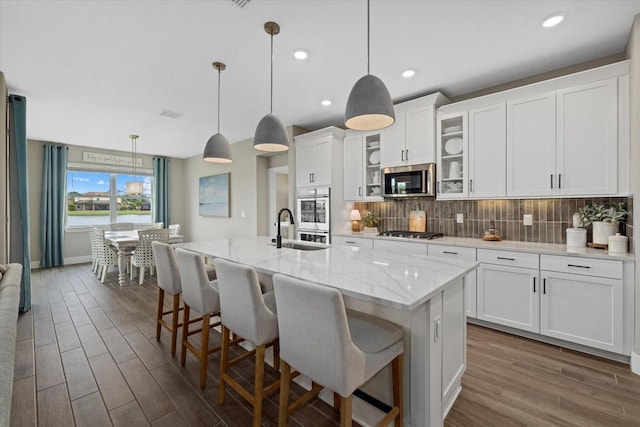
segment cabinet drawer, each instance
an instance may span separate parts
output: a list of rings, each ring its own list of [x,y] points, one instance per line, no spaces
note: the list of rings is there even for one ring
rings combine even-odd
[[[506,251],[482,249],[478,249],[478,261],[484,263],[509,266],[535,269],[539,269],[539,255],[530,253]]]
[[[355,237],[337,236],[332,236],[332,245],[336,246],[340,245],[345,246],[350,246],[364,248],[373,249],[373,239]]]
[[[618,279],[622,279],[623,273],[623,261],[610,260],[592,259],[580,257],[559,256],[549,255],[541,255],[541,269],[544,270],[560,272]]]
[[[453,246],[441,245],[433,244],[429,244],[428,251],[428,256],[455,257],[459,259],[475,261],[476,259],[476,249],[472,248]]]
[[[406,254],[413,255],[427,255],[428,250],[427,248],[427,244],[415,242],[392,241],[388,240],[378,239],[374,239],[373,244],[374,249],[378,250],[382,250]]]

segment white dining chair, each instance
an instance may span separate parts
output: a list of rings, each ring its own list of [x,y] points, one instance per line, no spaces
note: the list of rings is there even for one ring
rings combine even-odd
[[[169,237],[169,229],[147,229],[147,230],[138,230],[138,242],[136,247],[131,256],[131,263],[130,280],[133,280],[135,275],[135,267],[139,268],[139,284],[142,285],[144,280],[145,269],[149,269],[150,274],[153,274],[153,270],[155,267],[155,259],[153,255],[152,242],[157,241],[168,243]]]
[[[111,223],[110,226],[110,230],[113,231],[130,231],[134,229],[134,223],[123,222],[121,223]]]
[[[109,243],[104,237],[105,230],[99,229],[94,229],[96,241],[96,245],[98,260],[98,276],[101,277],[101,283],[104,283],[107,271],[109,266],[113,266],[118,267],[118,255],[116,250]]]

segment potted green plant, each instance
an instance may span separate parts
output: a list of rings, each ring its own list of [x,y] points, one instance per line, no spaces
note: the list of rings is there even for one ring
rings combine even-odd
[[[593,234],[592,243],[602,245],[607,244],[608,240],[608,236],[615,234],[619,227],[619,222],[625,221],[628,213],[624,202],[614,202],[609,205],[598,203],[594,203],[578,209],[578,213],[583,226],[593,225]]]
[[[378,232],[377,226],[379,222],[379,218],[376,214],[369,211],[365,213],[362,217],[364,228],[363,233],[373,233],[377,234]]]

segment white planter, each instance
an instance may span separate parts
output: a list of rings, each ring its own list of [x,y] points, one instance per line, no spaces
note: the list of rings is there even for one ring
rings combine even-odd
[[[592,242],[595,244],[608,244],[608,237],[615,234],[618,229],[618,223],[597,222],[593,222],[593,235]]]
[[[377,227],[367,227],[365,226],[363,230],[363,233],[368,234],[373,234],[377,235],[378,234],[378,230]]]

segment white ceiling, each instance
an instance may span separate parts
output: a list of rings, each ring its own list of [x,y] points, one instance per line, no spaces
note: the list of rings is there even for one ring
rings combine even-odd
[[[182,158],[200,154],[209,137],[216,132],[217,73],[210,64],[214,61],[224,62],[228,69],[222,72],[221,131],[232,143],[252,137],[259,119],[269,112],[269,36],[262,27],[270,19],[281,25],[281,33],[274,37],[274,112],[284,123],[315,129],[329,125],[342,126],[346,99],[355,81],[366,73],[366,1],[360,0],[253,0],[242,9],[229,0],[165,1],[55,1],[0,0],[0,64],[11,93],[27,96],[27,138],[126,151],[132,149],[129,134],[139,134],[138,152]],[[439,90],[450,97],[624,51],[634,16],[640,12],[640,0],[572,1],[481,1],[371,0],[371,72],[384,80],[394,100],[402,100]],[[558,27],[543,30],[540,22],[557,11],[568,12],[568,18]],[[292,51],[304,47],[311,56],[303,62],[293,58]],[[159,116],[163,109],[183,114],[178,120]],[[403,79],[399,73],[408,68],[417,70],[413,79]],[[334,101],[330,108],[319,105],[324,98]]]

